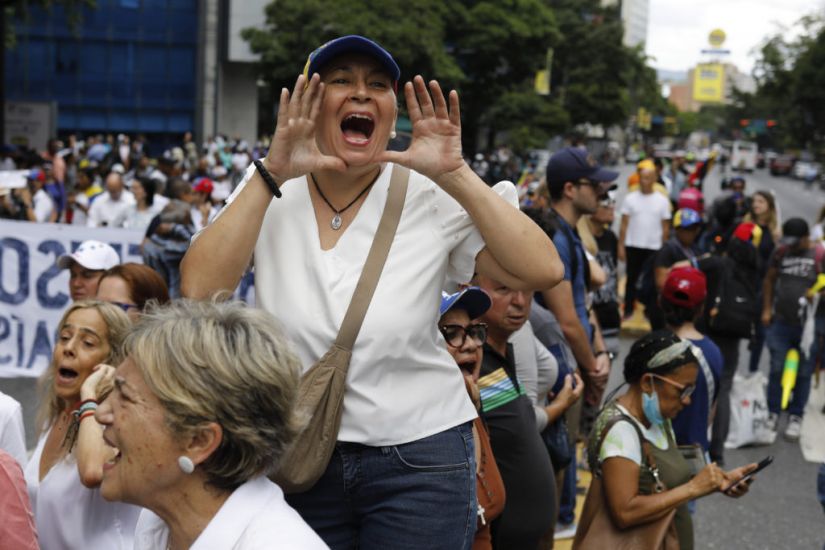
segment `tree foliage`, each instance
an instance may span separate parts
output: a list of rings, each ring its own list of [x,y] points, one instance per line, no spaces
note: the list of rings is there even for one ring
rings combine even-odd
[[[402,81],[418,74],[441,81],[443,89],[456,88],[460,93],[465,147],[470,152],[493,145],[495,137],[506,133],[508,142],[516,148],[542,146],[549,137],[582,122],[606,125],[623,124],[638,102],[647,100],[655,86],[655,76],[639,51],[622,46],[622,25],[616,8],[603,8],[598,0],[462,0],[446,3],[436,0],[421,0],[413,4],[402,0],[354,0],[345,3],[328,0],[275,0],[266,7],[266,29],[244,29],[243,34],[254,52],[261,54],[261,76],[270,84],[274,97],[282,87],[291,88],[309,53],[321,43],[344,34],[361,34],[371,37],[390,50],[402,69]],[[533,90],[535,72],[545,67],[548,48],[554,49],[551,95],[539,96]],[[630,93],[629,86],[637,86],[643,93]]]
[[[16,43],[16,36],[14,26],[14,19],[27,20],[30,7],[37,6],[48,9],[58,6],[63,7],[69,27],[75,30],[82,20],[82,11],[84,7],[96,8],[97,0],[0,0],[0,8],[3,12],[3,45],[8,48],[14,47]]]
[[[759,49],[754,74],[758,89],[752,94],[739,94],[735,97],[731,110],[731,118],[761,118],[778,120],[778,125],[774,133],[776,145],[792,148],[822,149],[825,144],[825,73],[825,18],[808,16],[799,21],[803,31],[797,38],[788,39],[785,34],[777,34],[766,39]]]

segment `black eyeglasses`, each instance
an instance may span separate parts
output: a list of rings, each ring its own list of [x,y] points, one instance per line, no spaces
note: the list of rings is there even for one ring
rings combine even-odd
[[[591,187],[592,189],[596,190],[600,187],[600,182],[594,181],[584,178],[577,180],[576,185],[586,185]]]
[[[127,313],[128,313],[129,310],[133,308],[137,309],[139,307],[135,304],[129,304],[121,302],[113,301],[111,301],[107,302],[118,307],[123,311]]]
[[[455,348],[459,348],[463,346],[468,336],[473,340],[476,345],[482,345],[486,340],[487,328],[487,324],[483,323],[476,323],[464,327],[460,325],[442,325],[439,328],[448,345]]]

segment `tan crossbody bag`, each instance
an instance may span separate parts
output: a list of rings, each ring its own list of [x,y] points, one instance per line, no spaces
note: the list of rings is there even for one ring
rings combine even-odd
[[[402,212],[409,180],[409,169],[398,165],[393,165],[387,200],[372,244],[364,266],[335,342],[326,354],[302,376],[297,400],[296,413],[301,425],[301,430],[283,458],[279,470],[271,478],[287,493],[299,493],[310,489],[324,473],[334,450],[340,425],[346,378],[354,344],[361,327],[388,255]]]

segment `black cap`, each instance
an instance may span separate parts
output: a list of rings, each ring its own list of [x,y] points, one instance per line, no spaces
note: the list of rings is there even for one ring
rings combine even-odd
[[[782,226],[782,238],[780,242],[783,244],[794,245],[799,242],[801,238],[809,236],[810,233],[808,224],[803,218],[795,217],[785,221]]]
[[[549,186],[557,187],[567,182],[576,182],[581,179],[586,179],[603,184],[598,191],[602,193],[617,188],[615,184],[608,184],[618,177],[618,173],[603,168],[590,158],[585,150],[575,147],[566,147],[554,153],[548,162],[546,170],[546,178]]]

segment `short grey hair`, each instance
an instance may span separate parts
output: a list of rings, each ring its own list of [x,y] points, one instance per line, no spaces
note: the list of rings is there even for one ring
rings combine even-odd
[[[178,301],[169,306],[150,310],[138,323],[126,340],[125,351],[141,371],[146,383],[162,404],[168,428],[176,435],[187,435],[205,422],[216,422],[223,429],[223,438],[215,452],[200,466],[206,474],[208,483],[218,489],[233,490],[253,477],[274,472],[297,431],[294,410],[301,370],[300,361],[273,317],[263,310],[247,307],[241,302],[220,302],[216,299],[211,301]]]

